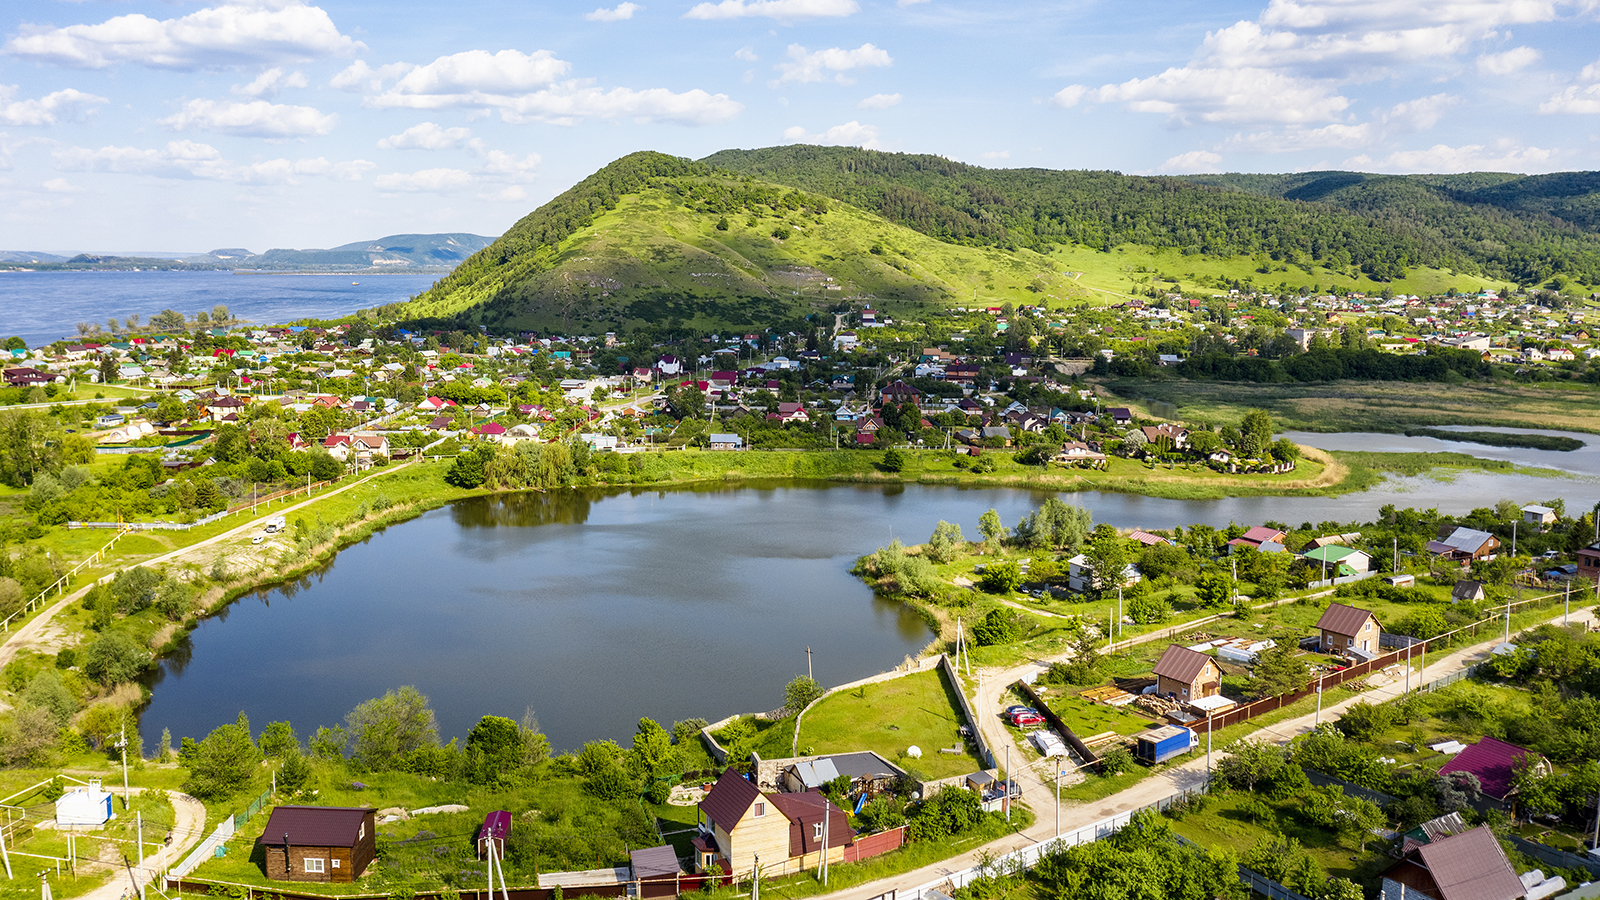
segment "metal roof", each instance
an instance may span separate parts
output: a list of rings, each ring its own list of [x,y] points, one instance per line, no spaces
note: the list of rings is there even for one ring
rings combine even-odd
[[[630,855],[633,877],[639,879],[667,876],[679,874],[683,870],[674,849],[671,845],[658,846],[631,851]]]
[[[286,843],[293,846],[334,847],[352,847],[357,843],[365,816],[377,813],[373,808],[290,806],[280,806],[273,809],[260,840],[267,845],[280,846]]]
[[[1316,626],[1320,630],[1346,636],[1355,636],[1373,614],[1366,610],[1338,603],[1331,603],[1320,618]]]
[[[762,796],[758,788],[734,769],[729,768],[721,776],[701,803],[700,808],[714,823],[730,833],[753,803]]]
[[[1463,750],[1439,770],[1439,774],[1443,775],[1458,771],[1470,772],[1478,778],[1484,795],[1504,800],[1512,791],[1512,779],[1517,761],[1524,755],[1538,756],[1531,751],[1516,745],[1486,736]]]
[[[1439,889],[1439,900],[1512,900],[1525,896],[1525,888],[1508,861],[1497,840],[1486,825],[1475,829],[1428,844],[1413,852]]]
[[[1210,656],[1176,644],[1170,644],[1154,667],[1153,674],[1186,683],[1192,683],[1205,669],[1208,663],[1215,664]]]

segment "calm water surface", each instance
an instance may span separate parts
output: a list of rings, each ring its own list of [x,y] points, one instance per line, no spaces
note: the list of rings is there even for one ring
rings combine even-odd
[[[403,274],[340,275],[246,274],[208,272],[0,272],[0,336],[20,335],[32,346],[77,336],[76,322],[105,324],[108,317],[122,321],[131,313],[144,319],[169,308],[190,316],[223,303],[233,315],[258,324],[282,323],[305,317],[336,318],[366,308],[404,300],[427,289],[441,275]]]
[[[924,623],[898,606],[878,600],[848,571],[855,558],[897,537],[920,543],[943,518],[974,534],[980,513],[993,506],[1010,525],[1043,500],[1045,492],[927,486],[792,485],[609,493],[572,491],[464,501],[390,528],[346,550],[317,574],[243,599],[195,629],[184,649],[160,668],[141,727],[152,746],[163,728],[198,738],[245,710],[255,725],[289,719],[304,736],[319,725],[338,723],[354,704],[406,683],[431,696],[444,736],[463,736],[484,713],[521,717],[531,707],[558,749],[605,736],[626,741],[641,715],[664,721],[773,708],[787,680],[805,671],[807,646],[815,651],[815,675],[823,684],[838,684],[887,669],[932,639]],[[1449,482],[1409,477],[1363,493],[1331,498],[1237,498],[1213,501],[1181,501],[1103,493],[1066,495],[1116,527],[1372,520],[1384,503],[1462,512],[1507,498],[1523,502],[1561,497],[1580,510],[1600,496],[1600,454],[1591,447],[1566,454],[1382,435],[1302,434],[1293,439],[1333,449],[1452,450],[1531,464],[1562,464],[1562,478],[1469,473]]]

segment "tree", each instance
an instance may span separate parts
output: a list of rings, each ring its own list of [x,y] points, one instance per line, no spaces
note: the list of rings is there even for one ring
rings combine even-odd
[[[225,798],[243,788],[262,759],[260,751],[252,741],[248,725],[235,723],[218,727],[196,746],[193,756],[188,761],[189,777],[184,786],[185,791],[199,798],[211,800]]]
[[[282,758],[291,755],[299,755],[301,750],[299,741],[291,724],[286,721],[272,722],[264,728],[259,738],[258,745],[264,756],[271,758]]]
[[[1172,614],[1171,604],[1165,599],[1155,596],[1153,592],[1142,591],[1127,598],[1126,609],[1129,617],[1140,624],[1155,624],[1166,621]]]
[[[894,448],[886,449],[881,465],[884,471],[894,473],[901,472],[904,468],[906,460],[905,454],[901,451]]]
[[[653,784],[672,778],[682,773],[682,756],[672,742],[672,734],[651,718],[640,718],[633,740],[629,761],[633,768]]]
[[[1050,497],[1034,513],[1024,516],[1016,530],[1018,541],[1026,546],[1038,548],[1075,548],[1084,542],[1090,531],[1093,515],[1085,508],[1065,503],[1058,498]]]
[[[1094,586],[1101,591],[1113,591],[1122,586],[1129,557],[1126,540],[1110,525],[1102,524],[1095,527],[1084,552],[1094,576]]]
[[[1208,606],[1216,607],[1230,603],[1232,599],[1234,583],[1232,578],[1227,572],[1220,569],[1214,569],[1202,573],[1195,581],[1196,597],[1202,603]]]
[[[55,468],[59,459],[59,449],[50,439],[45,418],[36,412],[24,410],[0,414],[0,481],[17,488],[30,486],[36,477]]]
[[[302,754],[297,751],[283,757],[282,762],[276,775],[276,784],[279,789],[291,793],[295,793],[302,789],[308,781],[312,772],[310,764]]]
[[[972,626],[973,639],[981,646],[989,646],[1013,643],[1021,638],[1022,632],[1017,615],[1004,607],[993,609],[985,615],[983,619]]]
[[[797,676],[788,683],[785,688],[785,701],[784,708],[788,714],[796,714],[821,697],[824,691],[818,682],[810,676]]]
[[[382,771],[394,768],[402,756],[415,750],[438,746],[436,717],[429,707],[427,698],[413,686],[404,686],[381,697],[365,701],[353,709],[346,717],[346,727],[352,743],[352,759],[359,767],[374,771]]]
[[[1258,653],[1251,674],[1252,686],[1257,693],[1264,697],[1280,696],[1293,693],[1304,687],[1310,679],[1310,668],[1300,656],[1297,648],[1288,643],[1282,643]]]
[[[1008,535],[1008,530],[1003,524],[997,511],[991,508],[980,516],[979,525],[979,530],[986,544],[993,550]]]
[[[17,706],[10,716],[0,721],[0,759],[9,764],[27,763],[33,765],[44,765],[60,736],[60,727],[51,711],[41,707],[24,703]]]
[[[522,766],[524,751],[523,738],[516,722],[508,718],[489,715],[481,718],[468,735],[466,745],[466,776],[470,784],[497,785],[509,781],[513,773]]]
[[[142,672],[149,662],[149,654],[143,650],[123,631],[105,631],[90,646],[85,657],[84,674],[106,687],[133,680]]]
[[[1019,565],[1013,560],[1003,560],[986,565],[980,584],[983,590],[991,593],[1004,594],[1015,591],[1022,581],[1022,577]]]
[[[936,526],[927,546],[926,554],[936,562],[948,563],[956,557],[965,544],[965,540],[959,525],[941,520]]]

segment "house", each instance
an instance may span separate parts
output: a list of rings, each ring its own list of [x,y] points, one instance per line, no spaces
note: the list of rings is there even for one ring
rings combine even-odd
[[[809,415],[802,403],[794,402],[780,402],[777,412],[768,415],[767,419],[771,421],[777,421],[784,424],[809,421]]]
[[[1527,890],[1507,859],[1497,839],[1487,825],[1415,847],[1406,853],[1402,860],[1383,873],[1379,900],[1519,900],[1527,895]]]
[[[709,436],[709,450],[742,450],[744,446],[743,438],[739,434],[725,433],[714,433]]]
[[[1327,544],[1308,551],[1302,557],[1320,566],[1321,577],[1325,580],[1329,578],[1351,577],[1368,573],[1372,568],[1370,555],[1363,551],[1350,547],[1334,544]]]
[[[720,777],[700,805],[701,831],[693,840],[696,868],[702,872],[719,865],[725,873],[739,875],[750,872],[758,855],[762,860],[763,872],[774,874],[802,869],[809,863],[820,863],[824,840],[829,861],[840,861],[854,838],[847,814],[818,793],[766,794],[731,767]]]
[[[1439,539],[1427,542],[1427,551],[1451,561],[1458,561],[1464,565],[1479,559],[1492,559],[1500,546],[1500,540],[1489,532],[1457,526],[1445,533],[1446,526],[1441,528]]]
[[[55,818],[57,827],[78,826],[100,826],[114,817],[112,794],[103,790],[100,781],[92,780],[86,785],[72,788],[55,801]]]
[[[1465,579],[1458,579],[1452,590],[1452,602],[1479,602],[1487,598],[1484,584],[1480,581]]]
[[[1106,410],[1106,415],[1110,417],[1115,425],[1120,426],[1125,426],[1131,423],[1133,416],[1131,409],[1124,407],[1111,407]]]
[[[1157,693],[1164,695],[1172,695],[1183,701],[1190,701],[1219,695],[1222,672],[1215,660],[1208,655],[1176,644],[1170,644],[1156,664],[1153,671],[1157,679]]]
[[[900,779],[911,777],[903,770],[871,750],[828,756],[794,763],[784,768],[779,779],[783,788],[791,793],[819,789],[825,784],[842,776],[850,779],[851,786],[848,793],[855,795],[862,791],[872,795],[892,788]]]
[[[1381,628],[1374,615],[1369,611],[1338,603],[1330,603],[1316,625],[1320,632],[1320,645],[1322,652],[1339,654],[1359,652],[1370,655],[1375,655],[1379,647]]]
[[[0,375],[7,386],[19,386],[28,387],[50,383],[60,379],[61,375],[42,371],[31,367],[5,368]]]
[[[881,390],[881,402],[886,405],[892,403],[898,405],[909,403],[913,405],[920,405],[921,392],[915,388],[898,379]]]
[[[1081,593],[1102,589],[1101,579],[1096,576],[1086,555],[1079,554],[1068,561],[1068,586],[1070,590]],[[1135,564],[1129,563],[1124,567],[1121,588],[1142,581],[1142,574]]]
[[[1189,439],[1189,431],[1177,425],[1164,423],[1156,426],[1145,426],[1140,429],[1147,441],[1152,446],[1184,450],[1188,445]]]
[[[1096,445],[1078,441],[1070,441],[1063,444],[1062,449],[1052,457],[1052,461],[1066,465],[1093,465],[1104,463],[1108,457],[1098,449]]]
[[[1534,526],[1541,531],[1547,526],[1556,523],[1559,517],[1555,509],[1539,505],[1529,505],[1521,508],[1523,524]]]
[[[259,842],[264,852],[266,875],[269,880],[349,883],[360,877],[376,854],[376,808],[280,806],[273,809]]]
[[[1576,555],[1579,576],[1593,581],[1600,578],[1600,543],[1593,543],[1579,550]]]
[[[493,852],[496,859],[504,859],[506,841],[512,829],[513,821],[510,813],[506,811],[495,811],[486,815],[478,833],[477,842],[477,859],[487,859],[490,846],[494,848]]]
[[[1550,764],[1544,757],[1522,747],[1490,737],[1484,737],[1475,744],[1469,745],[1438,770],[1442,776],[1459,771],[1469,772],[1478,778],[1484,795],[1499,801],[1506,801],[1514,792],[1512,781],[1516,766],[1525,755],[1533,757],[1532,764],[1536,773],[1547,776],[1551,771]]]
[[[1283,531],[1263,526],[1255,526],[1246,530],[1242,535],[1229,541],[1230,547],[1256,549],[1262,552],[1282,552],[1287,535]]]

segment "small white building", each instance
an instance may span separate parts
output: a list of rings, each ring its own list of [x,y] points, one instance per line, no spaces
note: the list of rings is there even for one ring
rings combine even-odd
[[[87,785],[72,788],[55,802],[56,821],[58,826],[100,826],[113,817],[113,802],[111,793],[103,790],[100,781],[92,781]]]

